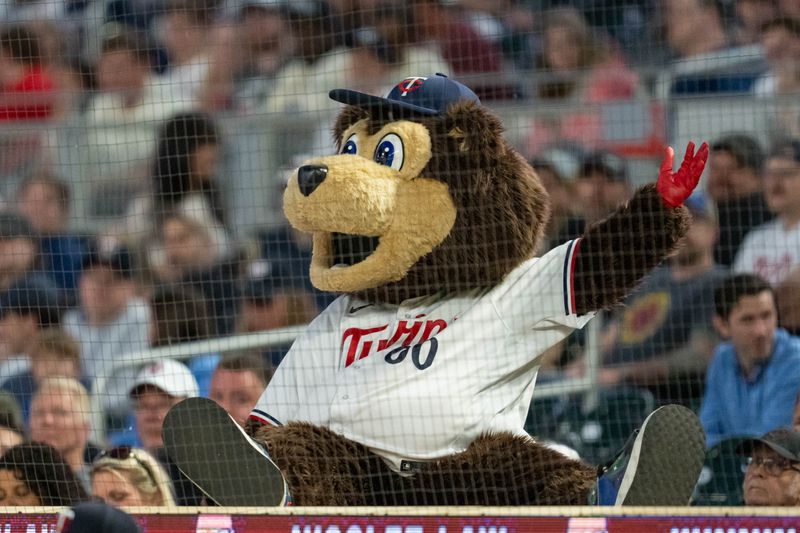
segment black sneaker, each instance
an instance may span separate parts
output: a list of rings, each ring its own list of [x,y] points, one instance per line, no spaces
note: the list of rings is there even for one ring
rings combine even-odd
[[[210,399],[196,397],[184,400],[173,407],[166,416],[162,428],[162,436],[168,456],[187,477],[209,498],[215,503],[222,506],[281,506],[291,504],[287,485],[280,471],[270,458],[265,448],[247,435],[241,426],[234,421],[223,408]]]
[[[647,417],[642,425],[611,464],[602,470],[598,482],[596,500],[601,505],[650,506],[685,506],[689,503],[705,458],[705,435],[699,420],[691,410],[678,405],[669,405],[657,409]]]

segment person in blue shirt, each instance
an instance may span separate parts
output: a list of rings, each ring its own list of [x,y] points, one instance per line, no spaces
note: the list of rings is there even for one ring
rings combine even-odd
[[[723,338],[729,339],[717,347],[706,376],[706,387],[699,417],[707,435],[707,444],[710,448],[728,437],[762,435],[774,429],[791,426],[795,402],[800,392],[800,339],[777,327],[778,319],[774,291],[766,281],[754,274],[738,274],[726,279],[715,291],[715,308],[714,325]]]

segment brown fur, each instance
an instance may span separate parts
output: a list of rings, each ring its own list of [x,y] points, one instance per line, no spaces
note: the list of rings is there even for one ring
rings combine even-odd
[[[636,286],[643,277],[673,251],[688,229],[690,215],[684,207],[674,209],[666,207],[654,185],[646,185],[638,190],[631,200],[607,218],[593,225],[586,230],[575,260],[574,285],[576,308],[580,315],[594,310],[605,309],[617,304]]]
[[[411,477],[402,477],[390,471],[383,461],[363,446],[340,436],[326,429],[302,423],[293,423],[279,427],[263,427],[255,436],[265,443],[277,465],[285,475],[297,505],[312,506],[334,505],[338,506],[459,505],[583,505],[595,479],[595,469],[578,461],[574,461],[527,438],[504,433],[480,436],[463,452],[423,466],[422,471]]]
[[[447,184],[457,209],[457,220],[448,238],[411,268],[404,279],[355,295],[365,300],[399,303],[407,299],[439,291],[456,292],[498,283],[513,269],[533,254],[550,214],[548,195],[532,168],[508,144],[502,134],[503,129],[499,120],[484,108],[471,102],[452,105],[444,117],[415,119],[427,127],[431,134],[433,156],[421,175],[438,179]],[[362,110],[348,106],[340,115],[334,128],[337,143],[341,146],[343,132],[351,125],[367,116]],[[368,128],[371,133],[380,129],[387,121],[380,119],[370,121]]]

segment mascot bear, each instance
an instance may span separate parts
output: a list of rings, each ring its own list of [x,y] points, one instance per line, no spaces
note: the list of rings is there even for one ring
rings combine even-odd
[[[530,437],[522,430],[536,378],[539,355],[591,320],[593,312],[616,305],[654,267],[673,251],[688,227],[688,214],[682,203],[696,186],[709,151],[705,143],[695,156],[691,143],[679,171],[672,173],[672,151],[668,148],[657,184],[643,186],[609,217],[589,227],[581,237],[534,258],[549,212],[548,195],[533,170],[503,137],[501,124],[466,86],[440,74],[404,79],[384,98],[343,89],[331,90],[330,97],[347,105],[336,119],[334,133],[340,153],[307,161],[291,177],[284,195],[284,211],[293,227],[313,234],[312,283],[319,289],[342,293],[296,340],[251,415],[248,428],[241,428],[211,400],[189,399],[175,406],[165,419],[163,433],[169,457],[212,500],[223,505],[338,505],[580,505],[592,502],[650,505],[687,505],[704,458],[704,436],[696,416],[684,408],[669,405],[652,413],[611,466],[600,469],[567,457]]]

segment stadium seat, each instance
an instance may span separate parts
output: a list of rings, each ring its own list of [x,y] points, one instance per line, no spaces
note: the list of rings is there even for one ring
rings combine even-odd
[[[566,444],[576,449],[585,460],[598,465],[610,461],[625,444],[631,434],[655,408],[655,399],[648,390],[627,387],[600,390],[597,405],[587,409],[583,396],[574,397],[569,403],[559,421],[559,428],[555,440]]]
[[[746,437],[738,437],[724,440],[707,451],[705,463],[696,487],[692,505],[699,506],[738,506],[743,505],[743,499],[742,486],[744,478],[744,467],[743,458],[736,453],[736,449]]]

